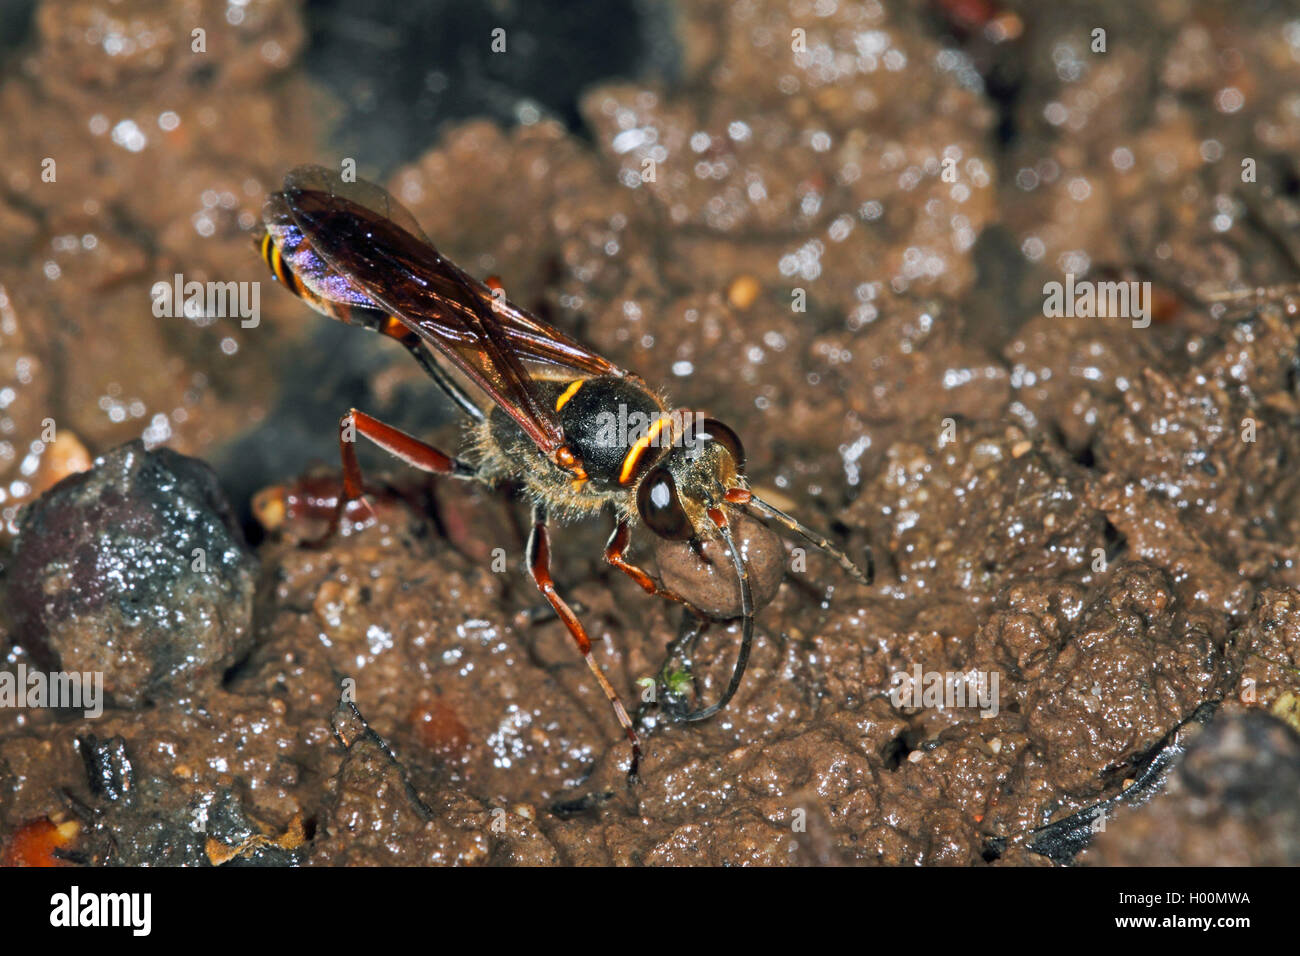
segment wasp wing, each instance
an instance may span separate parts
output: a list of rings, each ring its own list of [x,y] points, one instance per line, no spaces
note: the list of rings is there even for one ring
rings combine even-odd
[[[367,181],[345,182],[331,170],[317,166],[301,166],[288,173],[285,192],[271,195],[264,208],[263,220],[294,271],[313,292],[327,300],[360,307],[379,308],[378,304],[336,265],[322,257],[313,243],[307,241],[289,200],[290,190],[324,192],[395,223],[432,250],[443,268],[449,268],[460,274],[467,287],[473,290],[501,324],[514,349],[523,360],[588,375],[625,373],[604,357],[503,298],[496,297],[486,285],[469,276],[437,252],[412,215],[385,190]]]
[[[524,363],[536,363],[572,372],[575,377],[626,373],[596,353],[504,299],[437,252],[409,212],[381,188],[365,181],[347,182],[323,167],[309,166],[295,168],[287,177],[284,191],[271,197],[264,213],[269,230],[299,230],[302,239],[287,256],[302,281],[325,299],[383,311],[393,316],[462,371],[510,415],[541,450],[551,455],[563,444],[563,434],[553,410],[547,406]]]

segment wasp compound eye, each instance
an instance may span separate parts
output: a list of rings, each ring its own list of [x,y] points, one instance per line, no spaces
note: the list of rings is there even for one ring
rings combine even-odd
[[[696,437],[701,442],[715,441],[724,447],[731,457],[738,472],[744,473],[745,458],[743,446],[737,434],[728,426],[714,419],[707,418],[701,423],[701,427]]]
[[[641,517],[650,530],[660,537],[669,540],[687,540],[694,534],[694,530],[682,506],[673,478],[665,467],[659,465],[647,475],[638,489],[638,510]]]

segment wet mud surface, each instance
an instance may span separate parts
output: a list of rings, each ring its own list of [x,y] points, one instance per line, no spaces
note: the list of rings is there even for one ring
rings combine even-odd
[[[868,588],[797,539],[784,543],[784,574],[757,618],[750,670],[731,705],[708,722],[674,722],[674,705],[715,701],[730,675],[740,624],[710,621],[685,664],[665,651],[681,635],[682,613],[603,564],[603,521],[553,529],[555,580],[587,624],[599,663],[641,720],[645,751],[638,783],[627,783],[628,750],[602,694],[521,566],[527,511],[505,491],[421,479],[375,457],[369,511],[354,507],[341,538],[310,549],[336,492],[332,442],[339,414],[354,404],[450,449],[461,439],[452,414],[402,350],[334,327],[264,280],[261,323],[152,315],[148,290],[178,270],[195,279],[265,280],[251,241],[262,199],[294,161],[331,161],[326,104],[299,62],[306,28],[291,4],[250,5],[240,25],[213,16],[205,59],[190,56],[188,20],[156,7],[46,2],[0,89],[7,134],[0,140],[0,468],[5,469],[4,666],[104,672],[104,714],[0,706],[0,859],[7,863],[249,865],[682,864],[1128,865],[1296,863],[1300,711],[1299,296],[1215,296],[1300,279],[1300,17],[1220,6],[715,3],[677,5],[680,75],[671,82],[603,82],[581,98],[585,137],[551,121],[458,123],[386,182],[448,256],[690,406],[729,423],[743,438],[754,488],[877,569]],[[1151,320],[1046,317],[1041,288],[1066,273],[1151,281]],[[961,706],[924,694],[931,674],[953,675]],[[655,565],[652,539],[637,531],[631,556]],[[57,183],[40,182],[44,156],[58,159]],[[1106,52],[1089,48],[1098,22],[1106,24]],[[675,700],[652,700],[656,674]]]

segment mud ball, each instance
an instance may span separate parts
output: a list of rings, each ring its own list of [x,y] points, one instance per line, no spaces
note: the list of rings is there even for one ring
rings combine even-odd
[[[8,594],[15,639],[39,665],[54,670],[103,673],[104,690],[114,705],[132,707],[154,699],[216,682],[249,645],[257,565],[208,465],[165,449],[147,451],[138,439],[107,454],[89,471],[66,477],[30,506],[21,518]]]
[[[654,551],[662,581],[672,590],[715,619],[723,620],[739,616],[741,612],[740,585],[729,550],[721,538],[703,543],[703,560],[687,542],[658,539]],[[732,513],[730,518],[731,530],[749,573],[755,612],[775,598],[783,576],[786,553],[779,537],[759,521],[744,513]]]

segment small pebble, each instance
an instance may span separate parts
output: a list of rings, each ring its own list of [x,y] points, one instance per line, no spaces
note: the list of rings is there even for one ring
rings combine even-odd
[[[734,308],[741,310],[748,310],[755,302],[761,290],[760,284],[754,277],[747,275],[742,275],[733,280],[728,289],[727,296],[729,304]]]

